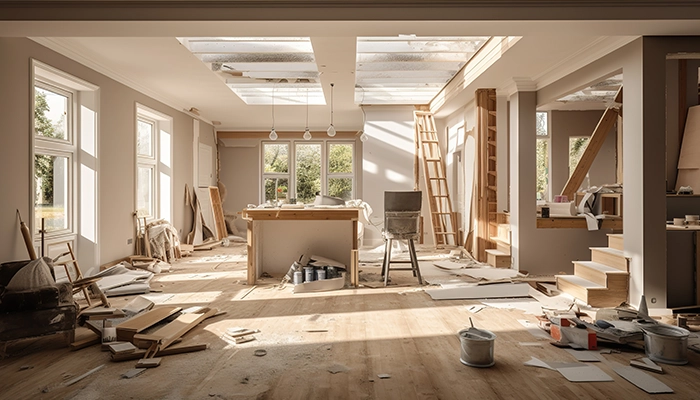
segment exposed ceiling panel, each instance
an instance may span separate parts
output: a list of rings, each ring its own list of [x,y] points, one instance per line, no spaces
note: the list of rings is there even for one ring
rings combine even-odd
[[[287,38],[273,37],[266,38],[260,37],[191,37],[177,39],[224,81],[228,87],[248,105],[298,105],[303,104],[322,105],[326,104],[319,78],[320,74],[317,67],[310,38],[306,37],[291,37]]]
[[[605,79],[588,87],[560,98],[556,101],[561,103],[584,102],[594,102],[604,104],[613,102],[614,98],[622,84],[623,74],[619,74]]]
[[[429,103],[442,88],[476,53],[487,41],[489,37],[418,37],[414,35],[402,35],[395,37],[357,37],[355,102],[364,105],[412,105]]]

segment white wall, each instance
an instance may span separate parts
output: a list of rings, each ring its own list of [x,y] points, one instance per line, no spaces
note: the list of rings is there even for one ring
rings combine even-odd
[[[191,213],[182,200],[185,182],[192,186],[192,118],[48,49],[24,38],[0,38],[0,85],[4,94],[0,98],[0,118],[3,122],[3,133],[0,137],[0,156],[5,170],[0,176],[0,186],[4,188],[0,201],[0,237],[5,238],[0,243],[0,261],[28,258],[15,215],[15,209],[19,209],[26,222],[33,211],[33,201],[29,191],[32,185],[30,150],[30,107],[31,103],[30,58],[35,59],[99,87],[98,164],[98,237],[99,253],[97,264],[105,263],[133,254],[133,244],[126,243],[134,234],[132,214],[135,209],[135,102],[173,117],[173,219],[172,224],[180,231],[188,231],[191,223]],[[95,263],[83,262],[78,248],[81,267],[85,272],[94,267]]]
[[[384,191],[409,191],[414,189],[414,134],[413,107],[366,107],[367,121],[364,129],[371,139],[363,143],[363,179],[362,186],[363,200],[369,204],[374,210],[371,220],[374,225],[383,223]],[[373,229],[365,229],[363,246],[376,246],[382,244],[381,234]],[[426,241],[432,242],[432,234],[430,230],[430,220],[426,211],[428,207],[425,196],[423,200],[424,232]],[[421,181],[421,187],[424,191],[425,184]]]
[[[227,194],[222,206],[226,214],[236,214],[245,208],[249,204],[260,204],[260,140],[242,140],[241,147],[226,147],[220,144],[218,148],[221,163],[220,182],[225,185]],[[238,215],[234,222],[235,227],[241,234],[245,234],[247,228],[245,222]]]

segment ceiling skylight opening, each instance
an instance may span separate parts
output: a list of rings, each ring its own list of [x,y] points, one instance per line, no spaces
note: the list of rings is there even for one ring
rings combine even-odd
[[[469,61],[487,41],[490,37],[422,37],[414,35],[400,35],[396,37],[357,37],[355,103],[363,105],[377,104],[410,105],[428,104],[439,92]]]
[[[310,38],[304,37],[191,37],[177,39],[224,81],[226,85],[248,105],[271,105],[273,88],[275,92],[275,105],[306,105],[307,97],[310,105],[326,105],[320,81],[320,74],[317,67]]]

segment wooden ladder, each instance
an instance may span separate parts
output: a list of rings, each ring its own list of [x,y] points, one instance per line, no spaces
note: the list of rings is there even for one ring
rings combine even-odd
[[[456,220],[455,215],[452,210],[444,163],[442,158],[436,131],[434,117],[432,113],[426,111],[414,110],[415,136],[416,146],[422,160],[429,204],[435,246],[452,246],[458,244]]]

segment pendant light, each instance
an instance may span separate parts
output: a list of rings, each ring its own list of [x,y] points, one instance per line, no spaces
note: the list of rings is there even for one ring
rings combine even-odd
[[[309,122],[308,124],[309,116],[309,94],[308,89],[307,87],[306,100],[306,126],[305,131],[303,135],[303,139],[306,140],[310,140],[312,137],[309,128]]]
[[[272,127],[269,135],[269,139],[273,141],[277,140],[278,136],[278,135],[275,130],[274,106],[275,94],[275,88],[273,84],[272,93]]]
[[[336,131],[334,126],[333,123],[333,99],[334,83],[330,83],[331,88],[331,92],[330,113],[330,125],[327,131],[328,136],[333,137],[336,135]]]

